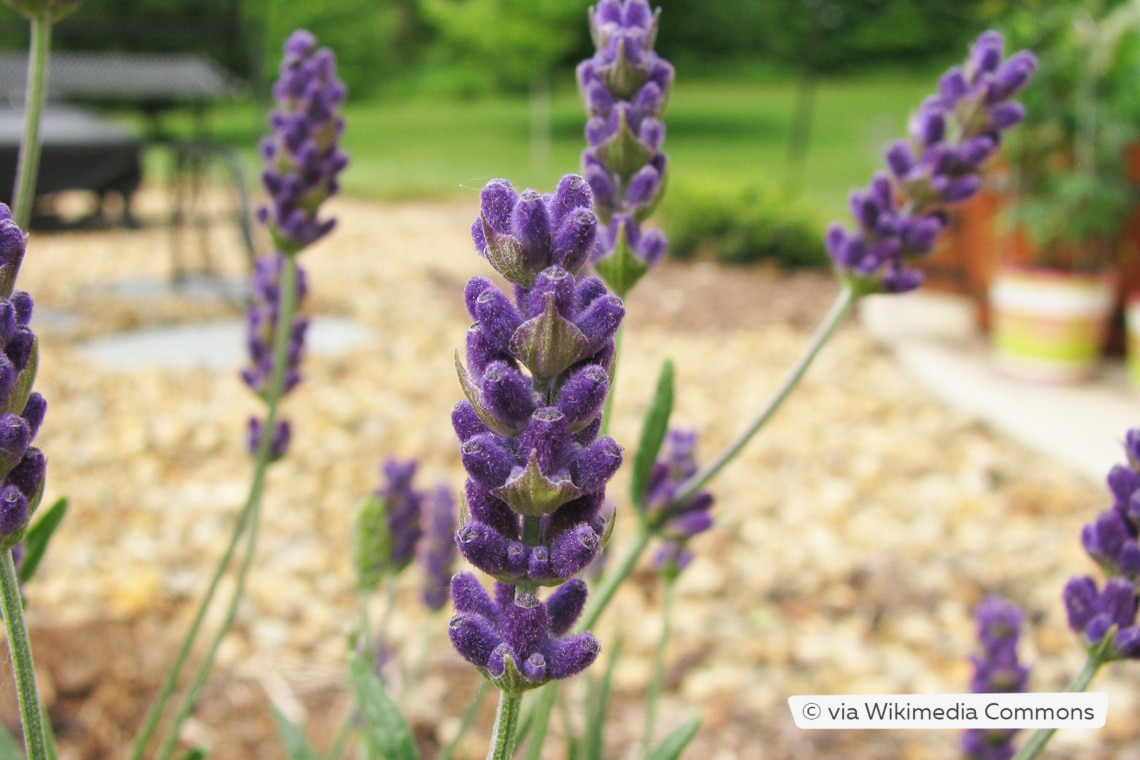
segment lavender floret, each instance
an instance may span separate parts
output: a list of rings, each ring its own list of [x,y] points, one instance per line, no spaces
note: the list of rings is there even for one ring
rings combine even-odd
[[[509,584],[497,583],[495,600],[490,597],[472,573],[459,573],[452,579],[452,595],[456,612],[449,624],[449,635],[453,645],[463,657],[473,664],[504,692],[516,695],[550,681],[568,678],[586,668],[596,659],[601,646],[590,633],[565,635],[581,613],[586,599],[585,583],[572,581],[553,593],[545,603],[532,594],[518,593]]]
[[[852,193],[850,203],[855,229],[834,224],[826,234],[826,246],[836,271],[860,295],[873,292],[898,293],[918,288],[923,278],[920,271],[909,266],[908,261],[929,254],[947,222],[945,208],[974,196],[981,188],[983,164],[998,150],[1002,133],[1020,121],[1025,111],[1020,104],[1008,100],[1025,87],[1036,68],[1036,60],[1030,51],[1021,51],[1002,61],[1003,38],[995,31],[986,31],[976,41],[964,67],[953,67],[940,79],[938,93],[927,98],[909,121],[909,140],[894,142],[886,151],[887,173],[877,173],[867,188]]]
[[[1026,691],[1029,668],[1019,663],[1017,647],[1024,615],[1017,607],[999,597],[989,597],[976,608],[975,615],[981,652],[970,658],[975,670],[970,685],[971,692],[980,694],[1001,693],[1021,693]],[[968,729],[963,732],[961,745],[966,760],[1009,760],[1015,752],[1011,742],[1018,729],[989,729]]]

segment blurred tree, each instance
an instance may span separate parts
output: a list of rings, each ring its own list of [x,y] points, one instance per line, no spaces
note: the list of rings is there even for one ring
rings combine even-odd
[[[419,0],[424,16],[437,32],[440,45],[436,50],[443,58],[458,66],[470,67],[491,77],[495,86],[511,89],[524,89],[546,79],[555,65],[563,62],[570,51],[577,49],[588,39],[587,10],[592,3],[588,0],[454,0]]]

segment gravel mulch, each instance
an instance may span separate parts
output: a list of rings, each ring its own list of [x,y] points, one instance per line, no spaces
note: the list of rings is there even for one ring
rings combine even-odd
[[[972,608],[989,593],[1004,593],[1027,607],[1032,624],[1022,649],[1036,690],[1058,690],[1079,667],[1082,656],[1067,629],[1058,595],[1067,576],[1094,571],[1076,540],[1080,527],[1108,503],[1103,489],[1001,437],[980,421],[946,409],[907,377],[852,324],[826,349],[796,395],[715,484],[717,526],[695,542],[697,560],[681,581],[660,730],[700,713],[705,722],[689,756],[696,758],[956,758],[957,737],[951,732],[801,732],[793,726],[785,698],[792,694],[955,692],[967,689],[973,640]],[[154,287],[169,275],[168,231],[157,228],[33,236],[21,285],[36,296],[43,357],[39,387],[51,404],[40,442],[51,460],[47,500],[67,493],[73,509],[28,593],[30,619],[46,697],[68,758],[120,757],[196,604],[246,491],[251,466],[242,448],[244,419],[256,406],[234,371],[106,368],[79,356],[79,340],[137,327],[239,318],[233,301]],[[310,312],[353,319],[372,331],[374,340],[343,355],[308,357],[304,383],[285,406],[295,430],[293,451],[271,474],[258,557],[245,602],[186,738],[212,746],[214,760],[282,757],[265,707],[270,700],[326,742],[342,718],[344,647],[356,620],[355,593],[345,551],[354,505],[377,484],[378,463],[388,454],[421,457],[423,481],[462,482],[448,411],[460,396],[451,359],[468,326],[460,292],[469,275],[491,273],[468,242],[477,198],[461,202],[389,204],[343,199],[334,204],[340,230],[302,258],[311,278]],[[630,454],[662,359],[677,363],[677,423],[703,430],[698,454],[711,457],[764,401],[796,357],[835,290],[827,276],[670,263],[641,284],[629,303],[613,433]],[[446,615],[429,620],[416,603],[415,577],[408,577],[387,635],[406,663],[424,660],[418,683],[409,667],[389,674],[427,756],[452,735],[476,678],[445,641]],[[647,564],[622,593],[596,633],[607,648],[624,640],[606,757],[633,757],[643,721],[642,703],[658,627],[659,591]],[[1109,692],[1109,725],[1100,732],[1063,732],[1054,743],[1053,757],[1140,758],[1140,669],[1124,664],[1096,683]],[[241,272],[235,241],[220,239],[217,261],[224,274]],[[483,755],[488,713],[465,747],[471,758]],[[629,535],[633,520],[619,517],[617,543]],[[624,496],[627,475],[619,474],[612,493]]]

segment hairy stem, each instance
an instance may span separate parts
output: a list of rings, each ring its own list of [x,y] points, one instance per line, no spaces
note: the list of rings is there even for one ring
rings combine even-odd
[[[41,150],[40,127],[42,109],[46,93],[46,78],[50,53],[52,24],[50,18],[50,11],[45,11],[31,20],[31,30],[24,112],[24,130],[17,161],[15,184],[13,190],[12,219],[26,233],[32,216]],[[12,294],[21,262],[17,260],[0,270],[0,296],[7,298]]]
[[[744,447],[782,405],[796,387],[822,348],[828,341],[851,309],[857,298],[850,286],[844,285],[824,320],[818,328],[807,348],[768,403],[740,434],[713,461],[682,483],[671,503],[675,505],[687,502],[741,452]]]
[[[42,714],[39,703],[32,652],[23,613],[23,602],[11,548],[0,551],[0,587],[3,616],[9,644],[12,671],[15,682],[25,744],[29,760],[45,760],[49,757]]]
[[[1043,728],[1037,730],[1015,756],[1013,760],[1032,760],[1040,755],[1056,732],[1057,728]],[[1073,693],[1083,692],[1087,689],[1103,662],[1096,654],[1090,654],[1082,669],[1066,689],[1066,692]]]
[[[487,760],[511,760],[514,754],[516,739],[516,732],[522,699],[521,695],[510,694],[505,691],[500,691],[500,698],[493,730],[492,742],[488,750]]]

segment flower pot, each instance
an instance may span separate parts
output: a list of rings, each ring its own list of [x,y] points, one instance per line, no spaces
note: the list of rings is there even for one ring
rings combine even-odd
[[[999,372],[1015,378],[1044,383],[1068,383],[1086,380],[1094,375],[1099,362],[1114,298],[1115,278],[1112,273],[1090,274],[1028,268],[1002,267],[996,271],[989,292],[991,315],[991,344],[994,364]]]
[[[1126,340],[1126,363],[1130,388],[1140,390],[1140,292],[1130,295],[1125,308]]]

